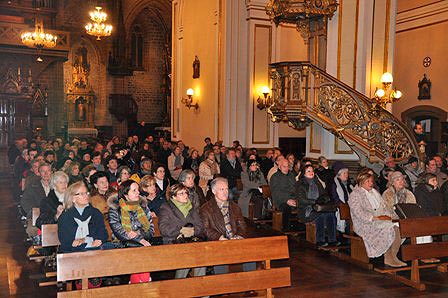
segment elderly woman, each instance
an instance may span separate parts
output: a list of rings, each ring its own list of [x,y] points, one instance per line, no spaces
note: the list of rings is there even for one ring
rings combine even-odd
[[[399,171],[395,171],[388,174],[388,179],[387,188],[383,193],[382,197],[386,206],[390,211],[391,214],[395,213],[395,205],[399,203],[403,203],[416,204],[416,199],[413,193],[406,188],[407,184],[405,176]]]
[[[267,183],[261,170],[260,171],[260,166],[256,160],[248,160],[247,165],[247,171],[243,171],[241,174],[241,180],[243,185],[243,189],[239,199],[238,204],[242,211],[243,216],[248,217],[249,215],[249,203],[251,200],[254,204],[254,218],[261,218],[262,214],[263,204],[263,199],[260,186],[267,185]]]
[[[326,204],[331,203],[331,199],[326,192],[324,188],[314,172],[313,166],[309,165],[304,167],[303,175],[297,184],[297,192],[299,212],[299,217],[306,222],[314,221],[316,225],[316,240],[318,246],[334,246],[339,244],[336,240],[336,224],[335,211],[328,211],[318,212],[313,209],[316,204]],[[328,237],[328,243],[326,240]]]
[[[336,175],[333,180],[335,182],[331,184],[330,189],[330,196],[333,201],[338,205],[341,203],[348,203],[349,195],[352,191],[353,188],[350,181],[349,176],[349,170],[342,162],[338,161],[334,164],[333,168]],[[347,223],[345,220],[341,220],[339,210],[335,212],[337,223],[337,230],[343,233],[347,233],[349,228]]]
[[[100,211],[89,204],[89,194],[84,182],[76,182],[67,189],[64,196],[64,212],[59,216],[58,223],[58,236],[61,244],[60,251],[65,252],[77,252],[92,249],[97,249],[103,245],[107,240],[108,235],[104,225],[103,217]]]
[[[161,205],[166,202],[165,193],[159,191],[158,193],[156,186],[156,180],[153,176],[147,175],[142,178],[140,182],[140,186],[142,190],[141,194],[146,200],[149,209],[150,209],[152,218],[159,215]]]
[[[203,237],[203,225],[199,213],[199,206],[196,206],[190,202],[188,188],[181,184],[176,184],[170,187],[170,198],[166,204],[162,205],[159,218],[159,227],[164,243],[170,243],[179,238]],[[206,272],[206,267],[193,268],[193,276],[204,276]],[[176,271],[175,278],[185,278],[187,275],[190,269],[180,269]]]
[[[180,183],[186,187],[187,187],[189,195],[189,198],[192,203],[195,207],[199,207],[203,205],[206,201],[206,199],[201,188],[195,185],[195,173],[191,170],[186,169],[182,171],[179,176],[179,183]]]
[[[108,200],[109,210],[109,222],[113,232],[113,235],[125,245],[130,247],[135,246],[150,246],[150,241],[154,234],[154,226],[152,220],[151,213],[144,198],[140,196],[139,186],[135,181],[129,180],[122,183],[119,188],[118,194],[110,196]]]
[[[57,223],[58,219],[62,213],[64,209],[63,204],[64,200],[64,196],[68,186],[69,177],[62,171],[58,171],[51,175],[50,182],[50,189],[51,189],[46,198],[41,200],[40,205],[40,215],[36,221],[36,225],[40,230],[43,224],[53,224]]]
[[[397,254],[400,248],[401,240],[398,226],[393,223],[392,219],[395,215],[387,207],[378,191],[373,188],[374,184],[374,176],[366,171],[358,175],[357,180],[357,185],[350,194],[348,203],[350,208],[351,216],[353,223],[353,229],[363,240],[366,248],[367,254],[370,258],[376,258],[384,255],[384,264],[393,267],[401,267],[407,264],[398,259]]]
[[[206,196],[209,188],[208,184],[214,177],[216,175],[220,173],[220,169],[219,165],[215,160],[215,156],[213,151],[209,150],[204,153],[205,160],[199,165],[199,185],[203,191],[204,195]]]

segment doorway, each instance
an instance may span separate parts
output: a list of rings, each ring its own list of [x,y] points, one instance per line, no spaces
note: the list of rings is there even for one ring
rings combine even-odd
[[[447,119],[448,113],[442,109],[432,106],[426,105],[413,107],[407,110],[402,113],[402,119],[412,130],[416,123],[421,123],[426,136],[427,144],[427,154],[432,155],[442,152],[442,142],[441,138],[442,134],[442,122],[445,122]]]

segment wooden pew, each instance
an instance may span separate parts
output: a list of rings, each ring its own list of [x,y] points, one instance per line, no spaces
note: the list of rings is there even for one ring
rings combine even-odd
[[[283,215],[281,211],[276,210],[274,205],[271,210],[267,210],[272,213],[272,228],[277,231],[282,231],[283,221]],[[312,222],[308,223],[303,223],[306,228],[306,240],[311,243],[316,244],[316,239],[315,224]],[[271,191],[269,185],[261,186],[264,199],[272,199]],[[294,220],[298,221],[297,214],[297,210],[292,210],[292,215],[289,221]],[[289,235],[297,236],[304,233],[299,231],[297,232],[285,232]]]
[[[350,230],[349,234],[343,234],[344,238],[350,239],[350,254],[348,255],[343,253],[339,251],[335,253],[336,256],[342,259],[347,261],[361,266],[367,269],[373,269],[373,265],[369,263],[369,258],[367,254],[363,240],[353,231],[353,224],[351,218],[350,209],[348,204],[342,203],[338,206],[339,210],[340,218],[349,222]]]
[[[273,208],[265,210],[264,211],[268,213],[272,213],[272,219],[254,219],[254,204],[251,202],[249,202],[248,217],[251,221],[253,221],[258,224],[269,223],[273,223],[274,213],[276,212]],[[271,193],[269,185],[263,185],[261,186],[260,186],[264,201],[265,200],[271,200]],[[277,228],[277,226],[273,226],[274,229],[281,231],[281,223],[280,225],[280,229]]]
[[[448,269],[448,262],[435,263],[431,264],[419,264],[419,260],[431,258],[444,258],[448,257],[448,242],[436,242],[421,244],[417,244],[416,238],[420,236],[430,236],[448,234],[448,216],[439,216],[437,217],[413,218],[403,219],[399,220],[401,238],[402,237],[410,238],[410,244],[405,244],[401,246],[402,257],[403,261],[411,261],[411,266],[386,270],[376,270],[384,273],[388,273],[394,278],[403,283],[421,291],[425,290],[426,286],[420,279],[420,269],[425,268],[437,267],[438,271],[447,273]],[[398,272],[410,270],[410,279],[398,274]]]
[[[159,237],[161,236],[158,223],[158,217],[152,217],[152,219],[154,226],[154,237]]]
[[[238,240],[205,242],[120,249],[61,254],[57,255],[57,281],[62,282],[77,280],[82,280],[82,290],[74,291],[58,292],[57,297],[61,298],[74,297],[193,297],[243,292],[251,290],[264,290],[267,297],[272,297],[272,288],[291,286],[290,267],[271,268],[271,260],[289,258],[287,238],[283,235],[275,237],[253,238]],[[88,289],[88,278],[111,276],[144,272],[153,272],[178,269],[228,264],[237,264],[247,262],[264,262],[264,267],[259,270],[179,279],[165,280],[153,282]]]
[[[45,224],[41,226],[42,240],[42,247],[46,247],[59,246],[60,242],[58,238],[58,225],[56,224]]]

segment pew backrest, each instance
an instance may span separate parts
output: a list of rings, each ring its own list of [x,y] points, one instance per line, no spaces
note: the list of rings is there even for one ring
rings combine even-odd
[[[159,228],[158,221],[158,217],[152,217],[152,219],[154,226],[154,237],[160,237],[161,235]]]
[[[60,242],[58,236],[58,225],[56,224],[45,224],[41,226],[42,240],[42,247],[46,247],[59,246]]]
[[[121,294],[132,295],[146,295],[150,297],[179,297],[180,293],[183,297],[204,296],[252,290],[269,289],[277,287],[290,286],[290,267],[270,268],[271,260],[285,259],[289,258],[287,239],[285,236],[255,238],[227,241],[218,241],[119,249],[83,252],[79,253],[57,254],[57,281],[61,282],[81,279],[83,291],[59,292],[57,297],[80,297],[86,291],[99,297],[106,293],[118,298]],[[217,265],[247,263],[248,262],[264,262],[266,270],[260,270],[174,280],[167,280],[135,285],[128,285],[117,287],[109,287],[87,290],[88,278],[111,276],[144,272],[152,272]]]
[[[271,198],[272,195],[271,192],[269,185],[263,185],[261,186],[263,197],[264,198],[266,199]]]
[[[346,203],[342,203],[338,205],[340,217],[341,220],[347,220],[351,221],[351,217],[349,205]]]
[[[402,238],[408,237],[411,238],[411,243],[402,245],[402,257],[404,261],[420,259],[448,257],[448,242],[436,242],[420,244],[417,244],[416,237],[434,235],[441,235],[448,234],[448,216],[438,216],[434,217],[414,218],[399,219],[400,230],[400,234]]]

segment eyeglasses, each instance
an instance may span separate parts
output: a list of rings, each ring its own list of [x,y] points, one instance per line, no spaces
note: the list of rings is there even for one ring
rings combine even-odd
[[[181,192],[177,192],[176,196],[179,195],[188,195],[188,192],[184,191],[179,191]]]
[[[88,192],[78,192],[80,193],[76,193],[73,195],[78,196],[87,196],[91,194]]]

